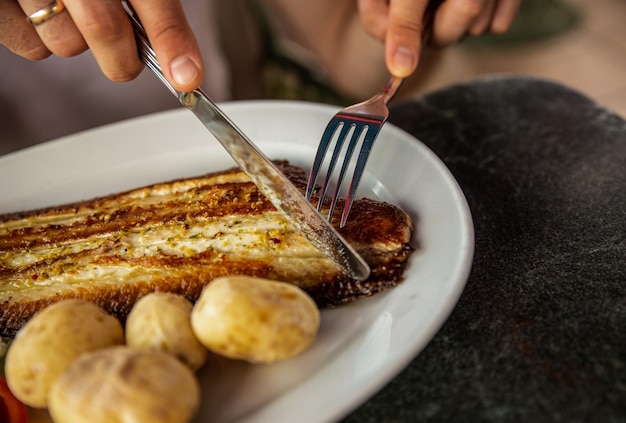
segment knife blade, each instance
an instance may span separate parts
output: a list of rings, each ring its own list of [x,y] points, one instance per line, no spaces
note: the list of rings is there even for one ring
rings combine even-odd
[[[165,78],[158,63],[146,34],[138,18],[128,3],[124,2],[125,7],[135,31],[141,58],[146,64],[177,98],[181,104],[192,112],[213,135],[258,188],[269,200],[296,228],[316,248],[334,262],[351,278],[358,280],[366,280],[371,270],[365,261],[345,240],[275,165],[200,88],[190,92],[181,92],[173,88]]]
[[[320,251],[339,265],[352,279],[363,280],[369,276],[370,270],[368,265],[358,254],[289,180],[233,122],[200,89],[187,93],[179,93],[179,102],[195,115],[222,145],[240,167],[278,210]]]

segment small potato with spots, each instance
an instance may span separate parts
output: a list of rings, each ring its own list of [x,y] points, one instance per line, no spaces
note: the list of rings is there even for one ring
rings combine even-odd
[[[50,388],[67,366],[83,353],[123,343],[124,339],[123,328],[119,321],[94,304],[83,300],[72,299],[56,303],[44,309],[29,320],[17,334],[6,355],[5,370],[7,383],[15,396],[24,403],[32,407],[39,408],[47,407]]]
[[[126,342],[128,346],[166,352],[174,356],[190,367],[194,371],[200,368],[205,362],[207,350],[196,338],[191,327],[190,317],[193,305],[183,297],[172,293],[154,292],[143,297],[135,304],[126,321]]]
[[[320,314],[316,304],[303,290],[291,284],[263,279],[241,276],[229,276],[215,279],[204,289],[191,314],[191,324],[196,337],[211,351],[230,358],[244,360],[255,363],[268,363],[293,357],[306,349],[315,339],[319,328]]]
[[[53,385],[50,394],[50,414],[56,423],[100,423],[123,422],[177,423],[188,423],[196,412],[200,402],[200,388],[194,374],[188,367],[172,356],[160,351],[153,351],[122,346],[117,346],[83,354],[68,367]]]

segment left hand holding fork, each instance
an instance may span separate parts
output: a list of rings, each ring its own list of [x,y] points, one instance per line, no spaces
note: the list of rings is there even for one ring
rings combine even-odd
[[[447,0],[443,1],[429,0],[358,0],[359,9],[363,25],[370,34],[385,42],[386,63],[390,73],[396,77],[405,78],[412,74],[417,67],[422,47],[425,27],[432,24],[429,35],[429,43],[438,47],[444,47],[456,43],[467,35],[478,35],[488,33],[504,33],[510,28],[522,0]],[[431,22],[425,18],[429,1],[439,3]]]

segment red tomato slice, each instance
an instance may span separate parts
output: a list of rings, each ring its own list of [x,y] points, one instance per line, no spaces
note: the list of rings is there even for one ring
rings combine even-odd
[[[0,421],[10,423],[27,423],[27,418],[26,409],[23,403],[22,403],[13,395],[4,379],[0,377]]]

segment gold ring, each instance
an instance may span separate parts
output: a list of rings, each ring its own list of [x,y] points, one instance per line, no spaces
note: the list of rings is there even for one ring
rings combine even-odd
[[[57,0],[49,4],[45,7],[39,10],[28,16],[28,21],[34,26],[40,25],[55,16],[59,13],[65,9],[65,5],[61,0]]]

